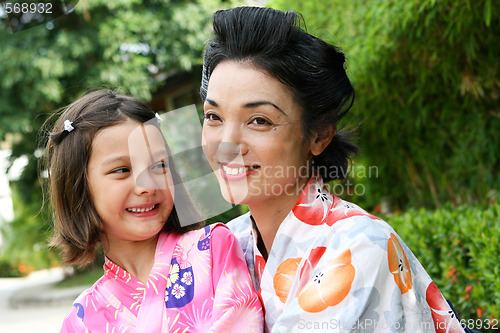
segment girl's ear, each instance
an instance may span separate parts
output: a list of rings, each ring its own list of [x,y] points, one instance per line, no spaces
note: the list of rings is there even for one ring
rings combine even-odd
[[[325,148],[329,145],[336,131],[336,127],[334,126],[330,126],[326,129],[319,133],[316,132],[312,133],[310,141],[311,147],[311,153],[315,156],[317,156],[322,153]]]

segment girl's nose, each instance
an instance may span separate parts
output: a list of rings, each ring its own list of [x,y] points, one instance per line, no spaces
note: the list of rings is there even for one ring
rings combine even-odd
[[[135,177],[135,190],[136,194],[141,195],[151,195],[156,193],[160,187],[155,181],[151,172],[147,169],[145,170]]]

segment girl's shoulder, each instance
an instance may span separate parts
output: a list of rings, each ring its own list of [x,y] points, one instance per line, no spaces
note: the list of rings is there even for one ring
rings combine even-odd
[[[105,296],[102,291],[102,285],[105,279],[105,275],[103,275],[89,288],[85,290],[74,300],[72,309],[66,319],[69,321],[73,320],[70,318],[82,320],[84,312],[86,307],[90,304],[95,308],[105,308],[106,304],[102,304],[99,300],[105,298]]]
[[[205,251],[209,249],[212,242],[215,237],[219,243],[219,239],[226,239],[235,237],[231,233],[228,227],[222,223],[215,223],[203,227],[199,229],[189,231],[181,235],[177,242],[176,250],[180,247],[186,248],[196,247],[200,251]]]
[[[193,230],[188,232],[183,235],[185,237],[189,237],[193,235],[203,235],[207,236],[214,233],[214,232],[224,234],[231,233],[229,230],[228,226],[220,222],[219,222],[208,225],[207,225],[199,229]]]
[[[100,278],[96,280],[92,286],[85,290],[76,298],[75,302],[83,299],[87,296],[93,295],[101,293],[102,286],[103,284],[106,279],[106,274],[104,273]]]

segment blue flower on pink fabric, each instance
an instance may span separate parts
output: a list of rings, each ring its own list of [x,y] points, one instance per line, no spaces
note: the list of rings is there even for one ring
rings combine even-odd
[[[172,290],[172,294],[178,299],[184,296],[185,294],[185,288],[182,286],[178,284],[175,284]]]
[[[173,272],[175,276],[175,281],[172,281],[171,285],[167,285],[165,293],[165,306],[168,308],[179,308],[183,307],[192,301],[194,297],[195,277],[192,266],[188,266],[184,268],[180,267],[177,258],[173,258],[171,262],[171,267],[177,267]]]
[[[182,277],[181,282],[187,285],[191,285],[193,281],[193,278],[191,272],[185,272]]]

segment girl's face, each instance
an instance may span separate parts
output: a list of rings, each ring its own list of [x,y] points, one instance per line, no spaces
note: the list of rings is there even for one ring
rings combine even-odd
[[[173,184],[170,172],[167,165],[168,155],[161,132],[156,127],[129,120],[104,129],[97,133],[92,143],[92,152],[88,165],[88,183],[92,197],[93,203],[102,221],[102,229],[109,243],[117,240],[134,241],[148,240],[157,235],[161,230],[173,208],[173,191],[168,188]]]
[[[225,61],[216,66],[210,78],[204,107],[203,142],[205,153],[218,178],[223,196],[230,202],[250,205],[261,200],[300,196],[301,185],[305,184],[310,176],[311,140],[304,140],[301,119],[301,107],[294,99],[292,94],[286,86],[263,70],[256,69],[252,64],[230,61]]]

